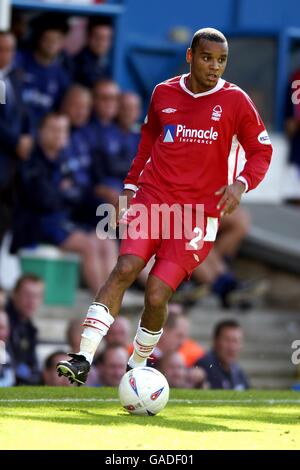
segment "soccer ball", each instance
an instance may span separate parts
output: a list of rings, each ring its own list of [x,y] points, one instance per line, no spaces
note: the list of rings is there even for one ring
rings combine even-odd
[[[154,368],[146,367],[137,367],[128,372],[123,376],[119,386],[119,398],[122,405],[129,413],[137,415],[146,415],[153,416],[160,412],[167,404],[169,397],[169,385],[164,375]]]

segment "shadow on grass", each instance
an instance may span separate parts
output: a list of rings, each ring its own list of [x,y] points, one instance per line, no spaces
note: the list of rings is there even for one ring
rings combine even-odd
[[[229,419],[243,421],[248,421],[260,423],[274,424],[291,425],[299,425],[299,434],[300,432],[300,409],[292,411],[296,413],[293,417],[290,413],[282,412],[277,414],[273,411],[259,411],[252,415],[244,413],[238,415],[232,414]],[[222,419],[227,419],[226,415],[210,414],[209,417],[213,418]]]
[[[134,424],[149,428],[156,426],[162,428],[179,430],[191,432],[213,432],[217,431],[226,432],[252,432],[252,430],[244,429],[233,429],[224,425],[212,424],[196,421],[188,421],[184,415],[180,418],[167,418],[162,416],[146,417],[129,415],[125,412],[120,411],[117,416],[98,413],[82,409],[65,409],[57,411],[58,416],[38,416],[28,413],[20,415],[14,415],[2,412],[1,419],[6,418],[17,420],[25,420],[32,421],[49,422],[61,424],[82,425],[105,427],[119,426],[126,424]],[[76,413],[80,416],[67,416],[68,412]]]

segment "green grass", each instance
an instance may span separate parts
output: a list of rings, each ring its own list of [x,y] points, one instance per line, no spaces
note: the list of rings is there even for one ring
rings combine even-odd
[[[236,392],[216,391],[172,390],[170,404],[156,417],[141,417],[128,415],[117,402],[117,390],[104,388],[79,388],[19,387],[8,389],[0,389],[0,449],[150,449],[154,450],[175,449],[300,449],[300,394],[296,392],[262,391]],[[28,402],[20,400],[33,400]]]

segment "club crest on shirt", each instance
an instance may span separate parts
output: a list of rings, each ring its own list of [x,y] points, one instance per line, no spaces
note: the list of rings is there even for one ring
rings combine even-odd
[[[221,119],[222,111],[222,107],[220,105],[216,105],[213,109],[211,117],[211,120],[218,121]]]

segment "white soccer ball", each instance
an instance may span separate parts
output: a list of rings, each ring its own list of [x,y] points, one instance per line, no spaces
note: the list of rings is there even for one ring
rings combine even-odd
[[[167,404],[169,397],[169,385],[164,375],[154,368],[148,367],[137,367],[128,372],[123,376],[119,386],[119,398],[122,405],[129,413],[137,415],[155,415],[161,411]]]

